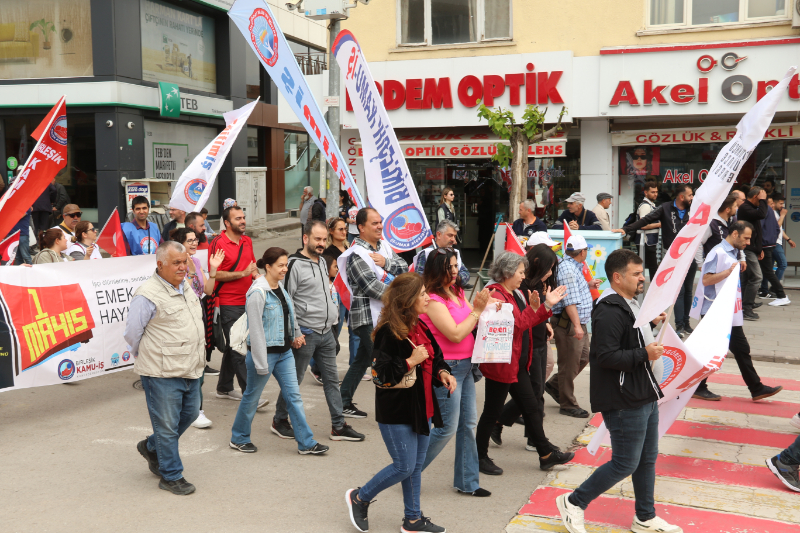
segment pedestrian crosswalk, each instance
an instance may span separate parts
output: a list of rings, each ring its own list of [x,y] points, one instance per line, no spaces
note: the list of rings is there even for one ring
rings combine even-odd
[[[794,441],[798,432],[788,422],[800,409],[800,367],[794,367],[783,371],[776,367],[766,369],[761,378],[770,386],[783,385],[783,392],[766,401],[753,402],[735,366],[727,364],[709,379],[709,387],[724,398],[717,402],[692,399],[659,444],[659,455],[656,465],[655,501],[658,515],[670,523],[681,526],[686,533],[787,533],[800,531],[800,496],[784,487],[765,465],[765,459],[774,456]],[[593,417],[576,440],[579,447],[572,462],[551,472],[542,485],[538,486],[506,528],[506,533],[564,532],[555,500],[561,494],[575,490],[596,468],[611,459],[611,447],[602,447],[594,457],[585,449],[603,418],[598,414]],[[615,533],[628,531],[634,516],[634,494],[631,479],[627,478],[612,488],[590,505],[585,514],[586,530],[591,533]]]

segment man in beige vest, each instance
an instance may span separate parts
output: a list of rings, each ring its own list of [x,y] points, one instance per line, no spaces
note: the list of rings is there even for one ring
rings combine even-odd
[[[186,495],[195,491],[195,486],[185,480],[178,447],[179,438],[199,415],[200,397],[200,382],[205,364],[205,338],[200,301],[186,281],[188,255],[183,245],[173,241],[166,241],[156,249],[157,268],[155,273],[138,288],[131,302],[124,336],[135,359],[134,370],[141,378],[154,433],[137,444],[137,450],[148,462],[150,471],[160,477],[159,487],[178,495]]]

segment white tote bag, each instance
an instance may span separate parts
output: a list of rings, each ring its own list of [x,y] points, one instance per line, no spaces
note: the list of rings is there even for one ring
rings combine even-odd
[[[514,321],[512,304],[504,303],[498,312],[495,305],[487,306],[479,318],[477,333],[472,358],[472,363],[510,363],[512,358],[512,351],[514,327]]]

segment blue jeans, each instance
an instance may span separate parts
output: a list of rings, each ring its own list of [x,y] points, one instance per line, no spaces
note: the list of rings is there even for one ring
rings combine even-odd
[[[658,406],[655,401],[638,408],[603,412],[603,418],[610,435],[612,450],[612,459],[598,468],[595,472],[570,495],[570,502],[585,510],[592,501],[628,476],[632,476],[635,498],[636,515],[640,521],[648,521],[656,516],[654,500],[655,466],[658,453]]]
[[[778,280],[782,282],[785,271],[788,266],[784,250],[781,244],[779,244],[772,248],[772,257],[777,267],[775,270],[775,275]],[[769,289],[769,282],[766,276],[764,276],[760,287],[762,292],[767,292]]]
[[[477,410],[475,388],[471,358],[457,360],[445,360],[451,369],[451,373],[458,383],[456,389],[448,399],[446,387],[436,387],[435,391],[444,424],[443,428],[432,428],[429,445],[423,466],[424,471],[449,442],[452,437],[456,435],[454,474],[453,486],[464,492],[473,492],[479,488],[479,462],[475,434],[477,423]]]
[[[354,330],[351,327],[350,330],[359,341],[355,359],[351,362],[350,367],[345,375],[340,388],[342,397],[343,405],[347,406],[352,402],[354,394],[368,368],[371,368],[372,360],[373,342],[371,337],[373,330],[372,324],[360,326]],[[351,355],[353,352],[353,346],[351,343]]]
[[[251,443],[251,428],[261,394],[271,375],[275,376],[280,386],[282,395],[285,399],[293,423],[296,441],[300,450],[309,449],[316,444],[312,432],[306,420],[302,401],[297,380],[294,356],[291,349],[282,354],[268,354],[269,375],[262,375],[257,373],[252,359],[251,351],[247,353],[245,361],[247,370],[247,387],[241,401],[233,424],[231,441],[235,444]]]
[[[146,402],[154,433],[147,437],[147,450],[157,453],[160,475],[167,481],[174,481],[182,478],[183,467],[179,454],[179,438],[199,416],[200,394],[200,379],[160,378],[141,375],[141,381],[145,394]]]
[[[26,264],[32,264],[32,259],[30,253],[30,237],[28,232],[28,228],[24,228],[20,233],[18,249],[14,263],[15,265]]]
[[[362,501],[371,501],[382,491],[400,482],[402,487],[405,510],[403,515],[410,520],[416,520],[421,518],[420,500],[421,478],[422,467],[429,444],[430,436],[415,434],[410,425],[400,424],[387,424],[379,423],[379,428],[388,452],[392,459],[393,463],[383,469],[360,489],[358,495]]]

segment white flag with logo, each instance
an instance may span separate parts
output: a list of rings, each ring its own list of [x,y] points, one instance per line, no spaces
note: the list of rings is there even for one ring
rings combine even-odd
[[[208,199],[218,173],[222,164],[240,132],[245,126],[252,111],[257,104],[258,99],[242,107],[223,114],[226,126],[221,133],[200,152],[182,174],[175,185],[169,206],[188,212],[199,212],[204,206]]]
[[[782,80],[746,113],[737,126],[737,132],[733,139],[722,148],[703,183],[697,190],[693,199],[688,223],[679,232],[663,259],[643,301],[635,326],[639,327],[651,321],[676,300],[703,234],[712,217],[718,210],[731,188],[742,167],[763,137],[775,113],[779,101],[783,96],[797,68],[792,66]]]

